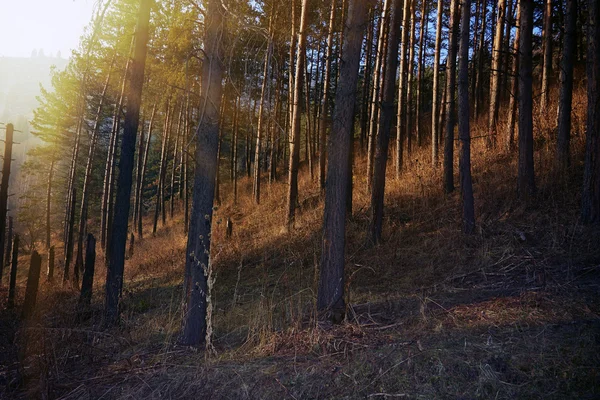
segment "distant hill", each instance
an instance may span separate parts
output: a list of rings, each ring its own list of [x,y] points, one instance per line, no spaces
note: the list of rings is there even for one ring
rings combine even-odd
[[[0,122],[13,122],[23,118],[30,120],[33,116],[33,111],[38,105],[36,98],[40,92],[40,84],[49,89],[51,83],[50,76],[51,67],[54,65],[60,70],[64,69],[68,63],[67,59],[52,57],[41,56],[27,58],[5,57],[0,57]]]

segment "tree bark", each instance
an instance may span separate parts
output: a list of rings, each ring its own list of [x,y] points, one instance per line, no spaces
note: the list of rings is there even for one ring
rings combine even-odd
[[[109,243],[108,265],[106,282],[105,323],[111,325],[117,323],[119,316],[119,300],[122,291],[125,253],[127,238],[135,147],[144,79],[144,70],[147,52],[147,44],[149,37],[149,27],[151,0],[140,0],[140,5],[135,37],[135,44],[127,102],[127,109],[124,121],[124,127],[119,166],[119,174],[117,182],[114,218]]]
[[[347,182],[349,173],[348,166],[352,146],[351,136],[354,114],[362,38],[366,25],[366,2],[362,0],[349,0],[348,16],[340,75],[335,100],[336,107],[333,116],[333,122],[329,144],[329,165],[327,169],[327,185],[325,191],[325,205],[320,276],[317,303],[317,308],[322,318],[338,323],[342,321],[345,313],[344,294],[345,239]]]
[[[387,24],[390,5],[393,0],[385,0],[379,23],[375,67],[373,75],[373,87],[371,99],[371,108],[369,128],[367,164],[367,191],[370,192],[372,187],[373,171],[375,154],[377,127],[379,113],[381,85],[381,74],[383,65],[385,61],[385,48]]]
[[[48,250],[51,246],[51,207],[52,189],[52,185],[54,173],[55,159],[53,158],[50,164],[46,197],[46,247]]]
[[[519,94],[519,61],[520,37],[521,27],[517,25],[514,42],[513,57],[511,88],[511,95],[509,103],[509,111],[507,127],[507,149],[510,153],[514,149],[515,137],[515,128],[517,117],[517,110]],[[520,21],[521,11],[521,5],[518,1],[517,8],[517,21]]]
[[[33,314],[35,309],[37,298],[41,268],[41,258],[37,251],[33,250],[31,257],[30,266],[28,273],[28,278],[27,280],[25,297],[23,305],[22,316],[23,319],[29,319]]]
[[[440,73],[439,69],[440,63],[442,24],[443,12],[443,6],[444,0],[438,0],[436,31],[435,51],[433,68],[432,109],[432,133],[431,137],[432,147],[432,164],[435,169],[438,165],[439,151],[438,146],[440,134],[439,113],[440,108],[439,83],[439,79]]]
[[[422,144],[422,132],[420,128],[420,124],[422,103],[422,86],[424,63],[424,55],[426,42],[425,41],[426,31],[426,26],[428,26],[427,1],[422,0],[421,17],[419,30],[418,61],[417,63],[418,67],[417,82],[416,86],[417,92],[416,96],[415,117],[415,129],[417,141],[419,148]]]
[[[375,244],[380,242],[382,230],[385,184],[389,139],[393,116],[395,85],[396,76],[398,67],[398,53],[400,18],[400,14],[402,10],[401,0],[394,0],[391,10],[391,15],[390,28],[388,42],[388,51],[386,57],[386,70],[384,75],[383,88],[383,97],[381,107],[381,113],[377,138],[377,144],[375,158],[373,180],[373,185],[371,193],[371,209],[372,213],[370,227],[370,240]]]
[[[141,238],[143,237],[143,211],[144,185],[151,142],[153,126],[155,118],[156,108],[156,104],[154,104],[148,128],[148,137],[145,143],[145,147],[143,153],[143,160],[141,166],[141,173],[139,178],[138,195],[139,200],[138,203],[138,212],[137,227],[138,237]]]
[[[265,102],[267,94],[268,78],[273,48],[273,35],[272,31],[273,17],[274,10],[272,8],[269,20],[269,29],[267,47],[265,51],[263,70],[263,80],[261,88],[261,93],[259,105],[256,144],[255,151],[254,174],[253,191],[255,204],[260,204],[261,165],[261,154],[263,137],[267,137],[263,132],[265,129]]]
[[[552,0],[545,0],[544,11],[543,42],[544,41],[543,65],[542,70],[542,81],[540,105],[540,110],[543,114],[546,110],[548,105],[549,85],[550,76],[552,72]]]
[[[331,0],[327,41],[327,46],[325,58],[325,62],[323,88],[323,95],[321,103],[320,126],[320,131],[319,135],[320,141],[319,168],[319,182],[321,190],[325,189],[326,154],[327,136],[328,117],[329,107],[329,91],[331,76],[331,62],[333,46],[333,41],[336,12],[336,0]],[[364,80],[367,80],[366,75]]]
[[[497,130],[500,96],[500,71],[502,58],[504,23],[506,11],[506,0],[498,0],[498,10],[492,54],[491,76],[490,91],[490,100],[488,122],[488,135],[486,139],[486,143],[488,148],[495,146],[497,141]]]
[[[463,0],[461,6],[461,12],[462,16],[461,25],[459,60],[458,91],[458,116],[460,147],[459,165],[460,174],[461,194],[463,206],[463,232],[466,234],[472,234],[474,230],[475,222],[473,191],[471,173],[470,144],[470,119],[469,88],[469,48],[470,22],[471,0]]]
[[[414,120],[413,116],[414,98],[413,90],[414,80],[415,34],[416,26],[416,14],[415,10],[416,0],[411,0],[411,5],[410,14],[411,18],[410,27],[408,64],[408,72],[406,92],[407,97],[406,100],[406,116],[407,122],[406,127],[407,149],[407,154],[411,154],[412,150],[412,145],[414,134]]]
[[[532,110],[533,106],[532,91],[532,41],[533,19],[533,0],[523,0],[521,3],[520,37],[519,84],[519,152],[518,175],[518,191],[519,195],[523,200],[534,194],[535,190],[534,164],[533,149],[533,131]]]
[[[18,262],[19,240],[19,236],[15,234],[13,241],[11,264],[10,276],[9,283],[9,290],[7,306],[8,309],[12,309],[14,306],[14,301],[16,293],[16,286],[17,274]]]
[[[102,117],[103,108],[112,72],[112,63],[101,94],[91,137],[83,185],[81,193],[82,193],[80,209],[80,217],[78,231],[76,260],[74,270],[74,280],[78,282],[80,272],[83,272],[83,242],[87,227],[87,216],[89,197],[89,192],[90,182],[92,178],[92,171],[94,163],[95,151],[99,133]]]
[[[600,128],[600,3],[596,0],[588,1],[588,37],[587,44],[588,48],[587,61],[587,94],[588,102],[586,136],[586,147],[584,173],[582,197],[582,222],[586,224],[598,224],[600,220],[600,142],[599,138]]]
[[[406,122],[408,115],[409,108],[407,104],[408,103],[407,88],[410,84],[408,77],[410,74],[407,70],[408,66],[407,59],[407,52],[409,44],[409,29],[411,10],[411,2],[414,0],[404,0],[403,12],[402,33],[400,59],[400,73],[398,95],[397,122],[397,127],[395,159],[395,173],[397,180],[400,176],[403,162],[403,149],[405,137],[408,131]]]
[[[175,178],[177,169],[177,165],[179,145],[180,138],[181,134],[182,122],[184,107],[183,103],[180,108],[177,126],[176,133],[176,138],[174,147],[173,152],[173,162],[171,171],[170,194],[170,198],[169,203],[170,209],[169,211],[171,220],[174,216],[174,205],[176,195],[175,186]]]
[[[161,149],[161,153],[159,173],[159,180],[156,193],[156,201],[152,233],[156,234],[161,209],[164,207],[163,190],[166,173],[166,162],[168,147],[170,119],[172,113],[169,107],[169,100],[167,100],[165,115],[165,121],[163,131]]]
[[[444,145],[444,189],[446,193],[451,193],[454,189],[454,176],[453,172],[454,166],[454,131],[456,123],[455,108],[456,64],[456,58],[458,47],[459,13],[459,0],[451,0],[451,12],[450,19],[451,23],[449,37],[449,45],[447,61],[446,78],[446,127]]]
[[[294,87],[293,114],[291,125],[290,152],[287,205],[286,226],[288,231],[293,227],[295,218],[296,205],[298,200],[298,170],[300,147],[300,131],[301,103],[301,95],[305,71],[304,68],[304,56],[306,49],[307,24],[308,14],[309,0],[302,0],[302,8],[298,38],[298,44],[296,60],[296,67]]]
[[[558,123],[557,152],[557,166],[560,172],[564,174],[570,163],[570,140],[572,101],[573,83],[573,75],[575,59],[576,42],[577,12],[578,7],[577,0],[567,0],[567,11],[565,29],[564,47],[562,52],[562,56],[560,76],[560,89],[558,109]]]
[[[203,101],[203,110],[196,134],[195,172],[192,207],[187,246],[184,283],[183,316],[183,331],[181,340],[183,344],[197,346],[204,342],[211,332],[207,328],[208,303],[210,302],[210,263],[211,227],[212,221],[219,134],[219,116],[224,68],[221,62],[222,53],[221,44],[224,11],[220,0],[208,0],[204,44],[205,60],[202,67],[202,82],[201,97]]]
[[[486,45],[485,39],[487,20],[487,0],[483,0],[481,17],[482,21],[482,26],[479,41],[479,46],[477,58],[477,64],[476,85],[474,103],[474,112],[476,119],[480,115],[483,109],[483,78],[484,56],[484,52],[487,46]]]
[[[118,101],[115,108],[111,132],[109,140],[109,145],[105,167],[103,186],[101,212],[101,247],[107,252],[108,248],[107,243],[107,234],[109,226],[109,218],[112,222],[112,203],[114,183],[116,167],[116,150],[118,142],[120,127],[121,116],[125,94],[127,79],[131,63],[129,57],[123,75],[122,80],[121,89]],[[133,47],[133,38],[131,45]]]

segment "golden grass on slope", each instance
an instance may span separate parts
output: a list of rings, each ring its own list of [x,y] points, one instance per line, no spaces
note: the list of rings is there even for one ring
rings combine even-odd
[[[211,393],[217,398],[349,397],[360,398],[379,393],[427,394],[430,399],[441,395],[514,398],[521,385],[531,383],[530,398],[544,392],[544,383],[561,369],[571,374],[553,389],[560,393],[592,386],[594,371],[580,372],[594,357],[576,351],[580,342],[560,342],[572,332],[561,325],[597,318],[599,312],[593,288],[600,261],[596,230],[578,225],[579,192],[583,149],[584,94],[581,89],[574,95],[573,167],[562,182],[553,175],[555,109],[534,118],[538,196],[528,204],[516,199],[516,153],[508,153],[501,133],[497,149],[487,149],[483,137],[488,133],[484,117],[472,124],[472,162],[477,223],[476,235],[461,235],[460,190],[448,195],[442,191],[441,169],[431,167],[429,147],[416,148],[408,158],[401,178],[396,181],[390,167],[386,189],[383,245],[373,247],[366,244],[370,200],[365,181],[366,157],[356,148],[353,208],[347,231],[346,290],[349,322],[329,330],[317,329],[314,310],[321,248],[322,201],[319,190],[303,164],[300,176],[300,202],[295,229],[288,234],[283,229],[287,188],[283,178],[274,184],[263,183],[261,204],[253,204],[249,179],[240,179],[238,204],[232,204],[230,182],[221,184],[222,205],[215,209],[211,252],[216,279],[213,295],[216,356],[197,354],[176,346],[181,317],[180,303],[186,241],[179,213],[153,236],[148,230],[136,242],[135,254],[126,262],[122,326],[103,331],[100,326],[105,270],[101,250],[98,259],[92,311],[84,321],[76,321],[76,291],[43,285],[36,319],[18,328],[15,343],[28,343],[20,361],[27,367],[30,394],[48,393],[66,398],[105,397],[153,398],[180,397]],[[544,348],[536,340],[550,324],[558,324],[557,333]],[[593,327],[579,329],[585,334],[581,343],[593,347]],[[225,222],[230,217],[234,223],[233,238],[225,239]],[[524,365],[527,352],[536,363],[552,362],[538,368]],[[546,354],[562,351],[573,353],[562,361]]]

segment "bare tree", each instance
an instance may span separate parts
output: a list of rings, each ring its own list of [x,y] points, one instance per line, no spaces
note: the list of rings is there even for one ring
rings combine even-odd
[[[222,95],[222,81],[224,73],[222,61],[223,7],[220,0],[208,0],[207,5],[204,44],[204,59],[202,70],[201,96],[203,101],[200,121],[195,135],[196,145],[194,188],[186,254],[186,259],[184,283],[182,343],[186,345],[200,345],[207,338],[207,307],[209,286],[211,230],[215,189],[215,179],[217,171],[217,157],[219,137],[219,114]]]
[[[598,224],[600,220],[600,142],[599,138],[600,128],[600,6],[599,1],[588,1],[588,38],[587,43],[588,49],[587,58],[587,93],[588,101],[586,139],[586,148],[582,200],[582,221],[587,224]]]
[[[370,240],[375,244],[379,243],[381,237],[383,221],[383,213],[386,171],[388,154],[389,139],[393,116],[395,83],[398,66],[398,54],[400,18],[400,14],[402,9],[401,0],[394,0],[391,9],[390,27],[388,41],[388,51],[386,57],[386,67],[383,84],[383,94],[381,106],[381,112],[377,138],[373,178],[373,185],[371,193],[371,205]]]
[[[291,123],[290,151],[287,204],[286,227],[288,230],[293,227],[295,218],[296,206],[298,199],[298,173],[300,146],[300,121],[302,108],[301,105],[301,97],[305,71],[304,64],[304,55],[306,51],[306,29],[307,25],[309,0],[302,0],[302,7],[298,37],[295,78],[294,82],[293,115]]]
[[[117,182],[114,219],[109,244],[108,263],[106,285],[105,324],[114,324],[118,321],[119,313],[119,299],[122,290],[125,254],[128,226],[136,136],[139,123],[139,116],[144,77],[144,72],[147,50],[147,44],[149,37],[149,27],[151,0],[140,0],[139,14],[137,23],[134,56],[132,63],[129,92],[127,98],[127,109],[124,121],[124,127],[119,168],[119,176]]]
[[[440,124],[438,119],[440,99],[439,92],[439,71],[441,47],[442,20],[443,6],[444,0],[438,0],[435,47],[433,71],[432,118],[432,132],[431,136],[432,148],[432,164],[435,168],[438,163],[438,155],[439,151],[438,148]]]
[[[459,164],[461,192],[463,207],[463,229],[464,233],[469,234],[473,233],[475,223],[473,191],[471,173],[470,144],[470,126],[469,83],[469,50],[470,22],[471,0],[462,0],[461,7],[461,21],[458,80],[458,117],[460,148]]]
[[[573,81],[573,73],[575,60],[577,25],[577,15],[578,5],[577,0],[567,0],[567,11],[565,27],[564,48],[563,46],[560,76],[560,90],[558,108],[558,126],[557,149],[557,165],[560,171],[564,172],[569,165],[570,151],[570,141],[571,119],[572,103]]]
[[[345,238],[347,182],[349,172],[348,161],[352,144],[352,133],[362,39],[366,24],[366,0],[349,0],[344,43],[340,75],[335,98],[336,105],[333,116],[333,123],[329,145],[329,165],[327,169],[327,185],[325,191],[325,202],[323,244],[317,305],[322,318],[338,323],[342,321],[345,313],[344,294]]]
[[[540,110],[542,113],[546,111],[548,105],[549,85],[550,76],[552,73],[552,0],[545,0],[544,11],[543,38],[544,51],[543,54],[542,81],[540,105]]]
[[[321,189],[325,189],[325,175],[326,153],[326,139],[329,104],[329,91],[331,75],[331,62],[333,46],[333,41],[336,10],[336,0],[331,0],[329,22],[325,60],[323,87],[323,95],[321,103],[320,126],[320,132],[319,137],[321,150],[319,156],[319,181]],[[368,80],[366,76],[364,80]]]
[[[518,191],[521,198],[526,198],[532,195],[535,191],[534,159],[533,154],[533,132],[532,109],[533,105],[532,92],[532,41],[533,19],[533,0],[521,0],[520,38],[519,81],[519,152],[518,175]]]
[[[451,24],[450,29],[446,73],[446,105],[447,109],[446,116],[446,126],[444,148],[444,188],[447,194],[454,190],[454,177],[453,173],[454,165],[454,132],[456,121],[455,113],[456,67],[456,58],[458,47],[459,0],[452,0],[450,18]]]

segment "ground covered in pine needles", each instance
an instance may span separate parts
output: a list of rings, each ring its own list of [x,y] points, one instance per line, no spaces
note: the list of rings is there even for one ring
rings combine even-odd
[[[238,205],[231,203],[228,183],[221,185],[223,204],[216,209],[213,250],[215,281],[212,294],[214,337],[209,350],[195,350],[177,345],[181,316],[180,304],[186,239],[179,213],[153,236],[147,232],[127,262],[121,327],[103,330],[101,322],[105,270],[101,253],[98,258],[93,308],[81,319],[76,318],[77,293],[73,289],[43,284],[35,318],[25,322],[18,320],[18,311],[0,311],[0,396],[5,398],[80,399],[153,399],[174,398],[243,399],[413,398],[418,399],[513,399],[518,398],[591,399],[600,397],[600,252],[598,228],[582,227],[578,222],[581,163],[575,162],[569,176],[558,179],[551,175],[552,144],[537,143],[538,196],[527,204],[516,200],[516,157],[489,151],[475,140],[473,168],[478,233],[468,237],[460,233],[460,193],[443,194],[440,173],[430,168],[428,150],[417,150],[401,179],[387,181],[384,244],[374,247],[367,245],[368,197],[363,177],[364,159],[357,155],[353,212],[349,222],[346,272],[347,320],[339,326],[317,326],[314,307],[317,286],[323,204],[316,184],[311,181],[306,165],[302,173],[299,217],[293,233],[283,232],[285,183],[267,184],[260,206],[250,200],[251,182],[241,181]],[[225,239],[225,222],[230,217],[234,223],[233,238]],[[23,267],[18,295],[23,296],[26,271]],[[574,135],[574,148],[580,152],[583,137]],[[22,256],[21,265],[28,265],[28,255]]]

